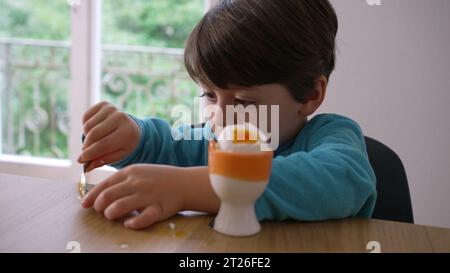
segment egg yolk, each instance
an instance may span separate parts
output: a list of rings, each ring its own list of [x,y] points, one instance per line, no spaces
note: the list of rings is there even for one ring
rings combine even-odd
[[[233,133],[233,144],[254,144],[258,142],[258,135],[255,140],[250,138],[254,136],[253,134],[251,137],[250,131],[247,129],[245,129],[244,134],[244,139],[240,139],[242,138],[242,132],[240,135],[238,128],[235,128]]]

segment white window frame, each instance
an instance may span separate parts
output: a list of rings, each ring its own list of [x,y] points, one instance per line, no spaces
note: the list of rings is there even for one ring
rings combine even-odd
[[[99,101],[100,97],[101,49],[100,29],[101,23],[101,0],[80,0],[78,1],[70,1],[71,17],[70,77],[69,92],[70,92],[68,105],[70,118],[69,149],[69,159],[53,159],[27,156],[13,155],[0,155],[0,172],[54,179],[65,180],[71,180],[76,179],[79,175],[81,167],[76,161],[79,151],[81,151],[81,145],[82,126],[80,121],[85,110],[90,106]]]
[[[100,101],[101,91],[101,85],[100,81],[101,73],[101,0],[67,0],[68,5],[70,5],[71,13],[70,79],[69,90],[70,94],[69,99],[70,130],[69,137],[69,159],[55,159],[16,155],[5,155],[0,153],[0,173],[6,173],[52,179],[70,181],[78,179],[81,169],[81,165],[76,162],[78,156],[82,146],[81,140],[82,130],[82,126],[81,122],[83,113],[92,105]],[[103,176],[111,172],[111,167],[101,167],[94,176]],[[216,4],[220,0],[204,0],[205,13],[210,8]],[[2,137],[0,125],[0,138]]]

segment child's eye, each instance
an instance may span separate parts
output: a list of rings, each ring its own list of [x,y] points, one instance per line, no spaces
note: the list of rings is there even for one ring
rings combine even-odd
[[[215,95],[212,93],[207,92],[203,92],[203,94],[199,97],[205,97],[209,100],[208,101],[214,102],[215,100]]]
[[[245,107],[250,105],[254,105],[256,103],[253,101],[249,101],[237,99],[235,100],[236,104],[241,105]]]

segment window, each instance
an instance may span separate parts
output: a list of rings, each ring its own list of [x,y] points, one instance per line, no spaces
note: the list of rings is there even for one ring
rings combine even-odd
[[[81,116],[87,108],[102,99],[110,101],[130,113],[141,117],[154,116],[169,119],[170,106],[179,103],[191,103],[198,90],[186,73],[183,64],[183,42],[210,3],[204,0],[135,0],[131,1],[121,0],[0,0],[0,121],[0,171],[62,179],[79,173],[79,166],[73,163],[81,148]]]
[[[68,42],[70,35],[70,11],[64,1],[28,0],[0,0],[0,63],[1,113],[2,120],[1,133],[1,150],[3,154],[28,155],[56,158],[68,158],[68,105],[69,67],[70,47]]]
[[[102,12],[102,86],[102,99],[112,102],[117,106],[134,115],[158,117],[170,120],[170,111],[173,105],[181,103],[190,105],[194,96],[198,93],[197,88],[185,71],[183,60],[183,49],[185,41],[193,28],[203,15],[204,0],[161,0],[157,1],[139,0],[110,0],[103,1]]]

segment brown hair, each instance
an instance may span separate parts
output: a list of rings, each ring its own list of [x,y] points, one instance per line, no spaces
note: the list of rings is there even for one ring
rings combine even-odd
[[[198,83],[204,84],[209,87],[217,87],[223,89],[229,89],[233,87],[246,87],[277,83],[282,85],[288,89],[296,100],[301,102],[307,99],[314,87],[315,81],[318,77],[324,75],[328,79],[335,66],[335,39],[338,28],[337,16],[330,2],[325,0],[222,0],[215,7],[211,8],[197,25],[191,33],[187,41],[185,51],[185,65],[190,76]]]

